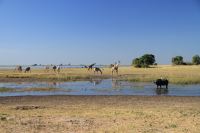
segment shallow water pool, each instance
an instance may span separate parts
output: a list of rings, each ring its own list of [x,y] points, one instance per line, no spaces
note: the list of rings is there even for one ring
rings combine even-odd
[[[8,91],[0,92],[0,96],[25,96],[30,95],[34,96],[45,95],[139,95],[154,96],[158,95],[175,96],[200,96],[200,86],[199,84],[195,85],[178,85],[170,84],[168,89],[157,89],[155,85],[152,83],[148,83],[130,82],[107,79],[108,80],[95,80],[87,81],[65,82],[33,82],[11,83],[0,83],[0,88],[8,88],[12,89],[12,91]],[[42,88],[52,88],[52,89],[44,91]]]

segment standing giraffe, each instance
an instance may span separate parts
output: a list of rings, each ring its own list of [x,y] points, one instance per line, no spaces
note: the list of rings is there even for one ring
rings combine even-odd
[[[119,62],[119,60],[117,64],[116,62],[114,66],[113,64],[111,68],[112,74],[113,75],[115,71],[118,76],[118,74]]]

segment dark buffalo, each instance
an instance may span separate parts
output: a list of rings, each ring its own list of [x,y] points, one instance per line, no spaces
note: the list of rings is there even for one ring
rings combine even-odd
[[[157,79],[154,83],[157,85],[157,89],[159,86],[161,89],[162,86],[166,86],[166,90],[168,87],[169,81],[166,79]]]
[[[31,72],[31,68],[29,67],[28,66],[25,70],[25,74],[27,72]]]

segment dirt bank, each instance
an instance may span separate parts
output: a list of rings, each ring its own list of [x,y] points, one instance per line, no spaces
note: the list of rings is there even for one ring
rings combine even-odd
[[[24,97],[0,97],[0,132],[19,132],[17,133],[26,132],[97,132],[148,132],[152,133],[159,132],[178,132],[198,133],[200,130],[200,97],[165,97],[157,96],[153,97],[143,96],[38,96],[36,97],[30,96]]]

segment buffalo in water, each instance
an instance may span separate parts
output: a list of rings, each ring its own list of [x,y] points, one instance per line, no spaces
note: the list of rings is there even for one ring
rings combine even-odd
[[[161,89],[162,86],[166,86],[166,89],[168,89],[168,87],[169,81],[166,79],[157,79],[154,83],[157,85],[157,89],[159,86]]]

